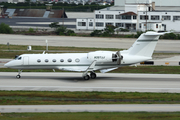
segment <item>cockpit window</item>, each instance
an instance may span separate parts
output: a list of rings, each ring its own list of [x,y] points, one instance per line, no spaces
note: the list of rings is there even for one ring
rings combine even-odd
[[[18,60],[21,60],[22,57],[18,57]]]
[[[21,60],[23,58],[20,56],[18,57],[16,57],[15,60]]]

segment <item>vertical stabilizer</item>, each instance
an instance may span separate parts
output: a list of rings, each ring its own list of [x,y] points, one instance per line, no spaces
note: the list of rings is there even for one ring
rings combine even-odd
[[[152,55],[156,46],[157,43],[160,36],[160,35],[164,35],[165,33],[148,32],[147,32],[140,35],[142,36],[139,37],[128,51],[130,55],[135,55],[148,57],[152,57]]]

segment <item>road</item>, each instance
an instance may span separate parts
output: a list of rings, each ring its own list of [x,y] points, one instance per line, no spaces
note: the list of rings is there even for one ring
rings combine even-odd
[[[82,47],[86,47],[105,48],[113,48],[126,49],[130,48],[135,41],[137,39],[129,38],[109,38],[91,37],[84,37],[66,36],[40,36],[22,35],[12,35],[0,34],[0,44],[7,44],[8,41],[10,44],[19,45],[37,45],[44,46],[46,45],[45,41],[47,38],[48,42],[48,45],[51,46],[65,46]],[[159,51],[164,52],[168,51],[169,52],[173,52],[180,53],[179,44],[180,46],[180,40],[159,40],[157,45],[155,49],[155,51]]]
[[[107,105],[101,104],[103,105],[0,105],[0,113],[10,113],[17,112],[15,113],[24,112],[180,112],[180,105],[178,104],[146,104],[127,104],[123,105],[121,104],[109,105],[111,104]]]
[[[1,72],[0,75],[0,90],[25,90],[46,91],[106,91],[111,92],[109,91],[116,92],[147,92],[176,93],[180,93],[180,75],[178,74],[135,74],[111,73],[107,73],[105,74],[101,73],[97,73],[97,79],[83,80],[82,75],[82,73],[50,72],[45,73],[37,72],[24,72],[21,74],[22,78],[21,79],[17,79],[14,77],[18,74],[15,72]]]
[[[6,18],[0,18],[0,24],[3,23],[8,24],[10,26],[22,26],[20,27],[26,26],[30,26],[34,27],[34,26],[38,28],[39,27],[49,27],[49,23],[50,24],[54,22],[59,22],[60,26],[62,24],[68,28],[76,28],[76,19],[74,18],[63,18],[65,19],[61,18],[36,18],[28,17],[30,18],[26,17],[28,18],[10,18],[12,19]]]

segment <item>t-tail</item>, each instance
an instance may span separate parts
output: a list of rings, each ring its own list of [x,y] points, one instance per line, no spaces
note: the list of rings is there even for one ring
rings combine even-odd
[[[147,57],[152,57],[152,55],[155,49],[157,43],[160,36],[161,35],[163,35],[168,32],[161,33],[153,32],[148,31],[150,32],[148,32],[141,34],[141,35],[135,42],[128,50],[129,55],[133,55]]]

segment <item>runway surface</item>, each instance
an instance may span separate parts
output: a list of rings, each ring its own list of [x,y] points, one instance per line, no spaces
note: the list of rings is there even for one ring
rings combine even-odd
[[[8,41],[10,44],[19,45],[35,45],[46,46],[46,38],[48,41],[48,45],[51,46],[65,46],[82,47],[109,48],[113,48],[126,49],[130,48],[135,41],[137,39],[127,38],[109,38],[91,37],[85,37],[59,36],[40,36],[22,35],[12,35],[0,34],[0,44],[7,44]],[[180,53],[179,44],[180,46],[180,41],[178,40],[159,40],[157,45],[155,49],[155,51],[167,52]],[[33,51],[33,46],[32,49]]]
[[[143,104],[129,104],[123,105],[121,104],[107,105],[101,104],[103,105],[1,105],[0,108],[0,113],[24,112],[179,112],[180,110],[180,105],[178,104],[151,104],[147,105]]]
[[[82,75],[82,73],[77,73],[55,72],[35,72],[37,73],[31,72],[24,72],[21,74],[22,78],[21,79],[17,79],[14,77],[18,74],[15,72],[0,72],[0,90],[25,90],[46,91],[98,91],[129,92],[157,92],[180,93],[180,75],[178,74],[137,74],[109,73],[97,73],[97,79],[83,80]]]

